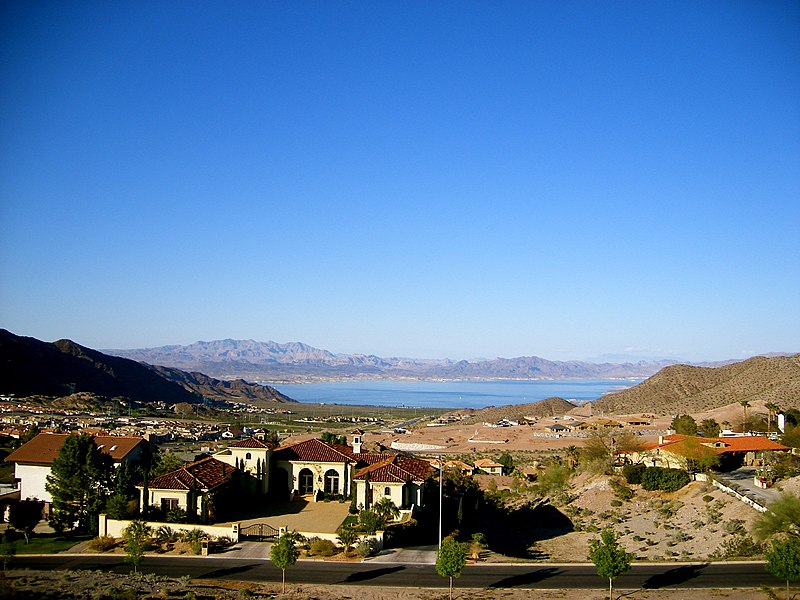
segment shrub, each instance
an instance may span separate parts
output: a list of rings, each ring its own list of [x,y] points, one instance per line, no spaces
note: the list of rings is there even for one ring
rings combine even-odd
[[[368,538],[363,540],[356,545],[355,550],[356,554],[361,557],[364,558],[377,554],[378,550],[378,546],[377,541],[373,538]]]
[[[335,545],[331,540],[317,538],[312,541],[310,545],[310,554],[325,557],[333,556],[338,551]]]
[[[117,544],[116,540],[113,536],[103,535],[105,536],[100,536],[93,539],[88,543],[88,548],[95,552],[105,552],[114,548]]]
[[[163,525],[157,528],[154,535],[154,539],[159,543],[167,543],[176,542],[179,538],[179,534],[169,526]]]
[[[173,523],[187,523],[187,514],[185,510],[178,507],[179,508],[174,508],[168,511],[165,517],[165,521]]]
[[[198,528],[194,528],[188,531],[184,530],[179,534],[179,537],[182,541],[192,543],[196,542],[198,543],[207,537],[204,531]]]
[[[684,471],[680,469],[665,468],[659,467],[646,467],[641,476],[641,484],[643,488],[649,491],[660,490],[667,492],[674,492],[688,484],[691,480],[690,476]]]
[[[713,500],[713,496],[709,495],[704,495],[702,498],[703,501],[707,503],[712,501]]]
[[[618,507],[622,506],[622,501],[615,499],[613,500],[611,500],[610,505],[613,507]]]
[[[624,501],[628,501],[634,496],[634,492],[629,488],[625,485],[619,481],[615,479],[611,479],[609,483],[615,494],[619,500]]]
[[[646,466],[642,464],[634,464],[632,465],[625,465],[622,470],[622,473],[628,484],[642,484],[642,475],[646,469]]]
[[[723,542],[717,550],[712,554],[712,558],[717,560],[722,559],[739,558],[752,557],[761,554],[763,550],[762,546],[754,541],[748,534],[738,534]]]

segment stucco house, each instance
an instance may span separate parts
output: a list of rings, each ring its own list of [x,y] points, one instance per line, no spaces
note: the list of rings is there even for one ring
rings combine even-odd
[[[207,457],[188,464],[176,470],[161,475],[149,480],[147,486],[136,486],[140,493],[140,507],[154,506],[165,513],[178,508],[189,514],[197,515],[203,523],[214,516],[208,513],[211,509],[210,495],[228,485],[237,469],[236,468],[213,457]]]
[[[11,453],[4,461],[14,463],[14,477],[20,491],[20,499],[37,499],[45,502],[46,512],[53,498],[45,488],[47,478],[50,474],[52,465],[69,434],[41,433]],[[137,436],[117,436],[95,435],[94,440],[99,450],[110,456],[115,466],[132,463],[142,458],[147,451],[148,443],[144,438]]]
[[[382,454],[371,454],[366,456],[353,478],[355,493],[356,505],[367,509],[382,498],[388,498],[401,510],[411,509],[415,506],[421,507],[423,503],[423,488],[425,481],[434,471],[429,461],[400,455]]]
[[[626,456],[627,460],[635,464],[642,463],[648,466],[656,466],[685,469],[687,465],[687,461],[697,457],[698,452],[707,452],[720,456],[720,465],[721,469],[734,468],[743,465],[752,465],[758,461],[763,460],[765,452],[788,452],[792,449],[761,436],[746,436],[707,438],[677,434],[660,436],[658,443],[644,443],[638,452],[633,452]]]
[[[278,447],[273,453],[271,484],[274,493],[289,498],[299,495],[316,499],[321,494],[347,497],[351,492],[351,485],[354,469],[358,461],[353,448],[346,445],[330,443],[317,439],[310,439],[295,444]]]
[[[494,475],[502,475],[503,469],[503,465],[493,460],[485,458],[475,460],[475,468],[480,470],[486,473]]]
[[[231,444],[225,449],[212,455],[218,460],[250,474],[256,483],[258,492],[265,494],[269,493],[270,471],[270,465],[272,458],[272,451],[278,444],[251,437]]]

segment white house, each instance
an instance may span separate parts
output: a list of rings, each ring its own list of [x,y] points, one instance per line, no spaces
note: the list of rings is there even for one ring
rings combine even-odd
[[[51,472],[52,465],[69,434],[41,433],[11,453],[4,461],[14,463],[14,477],[18,484],[21,499],[36,499],[45,501],[46,507],[52,502],[52,498],[45,488],[47,477]],[[97,435],[93,437],[99,450],[111,456],[115,466],[135,461],[141,457],[147,445],[147,441],[138,436],[111,436]]]
[[[213,455],[216,459],[250,474],[258,483],[258,491],[265,494],[269,492],[270,468],[273,448],[278,444],[267,442],[251,437],[231,444],[225,449]]]

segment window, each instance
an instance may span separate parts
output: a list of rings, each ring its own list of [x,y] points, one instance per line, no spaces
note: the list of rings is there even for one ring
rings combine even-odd
[[[174,509],[178,508],[178,498],[161,498],[161,507],[162,511],[167,512]]]
[[[337,471],[332,468],[325,473],[324,490],[326,494],[339,494],[339,475]]]
[[[250,460],[252,456],[250,452],[247,452],[245,455],[245,459],[248,460]]]
[[[388,486],[384,488],[384,495],[386,496],[390,496],[391,494],[391,490]]]

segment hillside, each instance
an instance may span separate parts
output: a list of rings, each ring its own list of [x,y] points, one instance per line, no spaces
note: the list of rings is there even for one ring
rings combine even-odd
[[[108,398],[123,397],[141,403],[160,401],[170,404],[202,402],[202,397],[244,402],[261,399],[283,402],[292,401],[273,389],[261,390],[262,386],[240,382],[223,382],[198,374],[182,373],[176,370],[159,371],[144,364],[125,358],[110,356],[67,340],[61,340],[51,343],[41,341],[34,338],[19,336],[0,328],[0,393],[24,397],[36,395],[58,397],[84,392]]]
[[[618,392],[607,394],[593,403],[594,408],[606,413],[629,414],[646,412],[663,415],[702,412],[745,400],[753,404],[772,402],[784,408],[800,408],[800,354],[792,356],[758,357],[716,368],[677,365],[667,367],[637,386]]]
[[[188,345],[126,350],[105,350],[108,354],[168,367],[200,372],[223,379],[240,378],[264,382],[297,382],[358,379],[425,379],[429,380],[544,379],[599,379],[647,377],[675,361],[644,361],[624,363],[597,363],[581,361],[552,361],[534,356],[485,360],[470,360],[389,358],[360,354],[336,354],[298,342],[283,344],[270,341],[238,340],[227,339],[208,342],[203,341]]]
[[[496,407],[489,407],[476,411],[461,422],[466,425],[485,422],[494,423],[504,418],[514,420],[526,417],[549,417],[563,415],[574,409],[575,405],[564,399],[557,397],[552,397],[532,403],[511,405]]]

